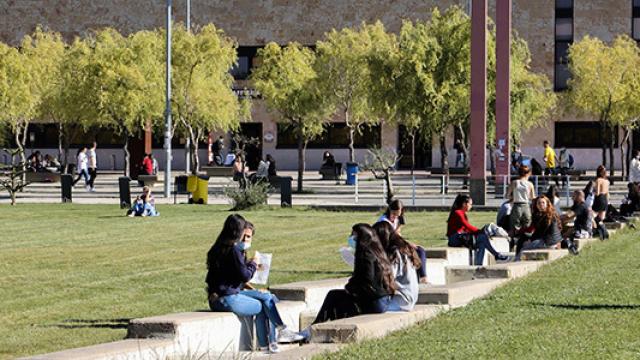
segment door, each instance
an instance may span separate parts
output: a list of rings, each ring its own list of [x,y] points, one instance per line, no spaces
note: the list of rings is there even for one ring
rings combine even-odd
[[[420,133],[416,136],[415,143],[415,169],[423,170],[427,168],[431,167],[431,144],[430,139],[426,138]],[[398,151],[401,156],[401,158],[398,165],[400,169],[411,169],[412,163],[411,138],[408,133],[405,126],[400,125],[398,135],[399,136],[398,143]]]

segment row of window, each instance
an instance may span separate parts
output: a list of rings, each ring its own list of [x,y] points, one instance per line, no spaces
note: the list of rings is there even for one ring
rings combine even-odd
[[[570,73],[568,65],[568,51],[570,46],[573,42],[574,35],[573,12],[573,0],[556,0],[555,7],[555,46],[554,69],[554,90],[559,91],[567,89],[567,84],[570,77]]]
[[[324,149],[347,148],[349,143],[349,129],[345,123],[332,123],[325,124],[323,133],[315,139],[308,142],[307,148]],[[379,148],[381,145],[381,129],[380,125],[374,125],[366,126],[361,127],[360,131],[356,132],[354,138],[354,148],[370,148],[374,147]],[[277,142],[276,147],[280,149],[287,149],[298,148],[296,135],[291,126],[287,124],[277,124]]]

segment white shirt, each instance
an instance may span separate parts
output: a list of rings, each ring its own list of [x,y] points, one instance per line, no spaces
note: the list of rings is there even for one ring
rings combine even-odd
[[[631,161],[629,169],[629,182],[640,182],[640,160],[637,158],[633,158]]]
[[[256,177],[261,178],[266,178],[268,177],[268,173],[269,163],[268,161],[261,160],[258,167],[256,174]]]
[[[88,167],[90,168],[97,169],[97,162],[96,151],[93,149],[89,149],[88,152]]]
[[[88,160],[87,155],[83,152],[82,152],[78,154],[77,159],[77,172],[79,173],[83,170],[87,170],[88,168]]]

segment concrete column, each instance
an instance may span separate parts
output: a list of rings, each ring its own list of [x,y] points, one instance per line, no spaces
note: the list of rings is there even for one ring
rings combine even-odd
[[[152,127],[150,121],[147,121],[147,123],[144,130],[144,149],[145,153],[152,153]]]
[[[475,204],[483,206],[486,202],[486,184],[485,180],[486,160],[486,117],[487,49],[486,43],[487,33],[487,0],[473,0],[472,7],[471,62],[471,154],[470,171],[471,169],[470,194]]]
[[[496,194],[502,194],[504,188],[503,183],[506,175],[508,183],[510,172],[510,60],[511,26],[512,0],[497,0],[496,15],[496,173],[497,177],[496,182]]]

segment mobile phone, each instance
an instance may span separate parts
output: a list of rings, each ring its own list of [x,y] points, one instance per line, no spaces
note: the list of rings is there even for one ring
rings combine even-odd
[[[404,216],[401,215],[398,220],[399,220],[399,225],[405,225],[405,220]]]

